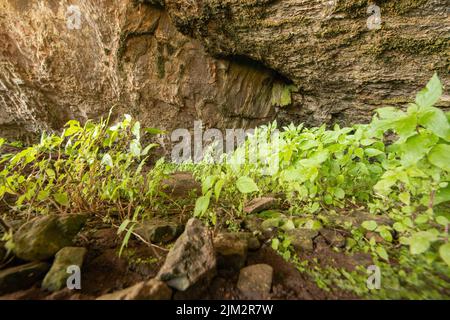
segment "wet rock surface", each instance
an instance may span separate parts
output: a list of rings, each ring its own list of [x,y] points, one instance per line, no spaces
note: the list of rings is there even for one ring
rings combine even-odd
[[[167,178],[162,181],[162,190],[169,196],[173,198],[186,198],[190,196],[200,196],[202,187],[200,183],[194,179],[192,173],[186,172],[175,172]]]
[[[346,241],[344,236],[336,230],[328,229],[323,229],[321,230],[320,231],[320,235],[324,237],[328,244],[335,247],[344,247],[345,245],[345,241]]]
[[[267,298],[270,292],[272,284],[273,273],[273,269],[270,265],[264,264],[255,264],[241,269],[238,282],[237,287],[240,291],[246,298],[253,299],[263,299]]]
[[[86,248],[78,247],[65,247],[58,251],[55,256],[55,259],[50,270],[46,275],[42,283],[42,288],[47,290],[53,292],[63,289],[67,286],[67,280],[71,274],[69,268],[74,266],[78,267],[80,271],[82,267],[85,256],[87,252]]]
[[[172,294],[172,290],[163,282],[155,279],[154,279],[136,284],[131,287],[112,293],[101,296],[96,300],[167,300],[171,299]]]
[[[184,224],[180,221],[169,217],[162,217],[160,218],[145,220],[137,225],[135,232],[141,236],[147,241],[153,243],[166,243],[171,241],[175,239],[182,233],[184,228]]]
[[[220,268],[226,269],[230,268],[235,270],[239,270],[244,266],[246,261],[248,248],[249,244],[247,239],[238,233],[220,233],[213,238],[214,247],[217,255],[217,267]]]
[[[177,240],[167,256],[164,264],[161,268],[157,276],[158,280],[164,281],[170,286],[180,291],[184,291],[201,280],[207,279],[206,283],[215,275],[216,269],[216,258],[211,235],[209,230],[205,227],[201,221],[195,218],[191,218],[187,223],[184,232]]]
[[[14,248],[13,250],[16,256],[24,260],[30,261],[37,260],[44,260],[53,257],[61,248],[72,245],[72,241],[84,225],[88,216],[82,215],[66,215],[64,216],[52,215],[35,218],[21,226],[14,234],[13,238]]]
[[[20,290],[27,289],[32,286],[35,282],[40,280],[44,277],[46,273],[50,268],[50,264],[43,262],[30,262],[30,263],[6,269],[0,271],[0,294],[4,294]]]
[[[354,123],[368,120],[373,110],[382,105],[403,105],[413,100],[415,91],[426,83],[434,71],[439,71],[444,83],[448,83],[446,29],[448,25],[446,1],[385,1],[380,3],[383,24],[381,30],[369,30],[366,26],[368,1],[255,1],[251,5],[239,0],[193,0],[189,6],[182,0],[152,1],[121,0],[112,2],[86,1],[78,6],[82,18],[79,29],[67,29],[67,3],[6,0],[0,4],[1,41],[4,45],[0,51],[0,114],[0,132],[2,136],[22,136],[46,129],[59,129],[70,118],[82,120],[106,115],[112,105],[118,105],[114,115],[128,112],[138,117],[147,126],[170,130],[177,128],[192,128],[194,120],[203,120],[206,127],[228,128],[233,127],[250,127],[275,119],[313,125],[337,122]],[[449,107],[448,99],[440,104]]]
[[[278,202],[276,198],[270,197],[263,197],[259,198],[256,198],[252,200],[245,204],[244,208],[244,212],[248,214],[258,213],[265,210],[272,209],[276,208]]]
[[[313,249],[313,239],[319,234],[317,231],[308,229],[294,229],[287,231],[287,234],[291,243],[296,250],[301,250],[312,251]]]

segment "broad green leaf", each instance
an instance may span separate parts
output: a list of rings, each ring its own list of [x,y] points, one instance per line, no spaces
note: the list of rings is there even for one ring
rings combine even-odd
[[[37,199],[39,201],[43,201],[47,199],[48,199],[49,195],[50,195],[50,191],[48,190],[40,190],[38,194]]]
[[[254,180],[246,176],[242,176],[237,180],[236,185],[238,189],[241,193],[250,193],[255,192],[260,190],[254,181]]]
[[[437,136],[445,140],[450,141],[450,124],[445,114],[441,109],[434,107],[426,107],[428,108],[423,108],[419,110],[418,117],[418,123],[432,132]]]
[[[384,154],[384,152],[380,150],[372,148],[368,148],[364,150],[366,155],[369,157],[374,157],[379,155]]]
[[[345,196],[345,191],[341,188],[337,187],[334,191],[334,196],[338,199],[343,199]]]
[[[381,237],[385,240],[389,242],[392,242],[393,238],[391,232],[385,228],[381,229],[379,233]]]
[[[439,205],[438,204],[450,201],[450,185],[445,188],[441,188],[436,194],[434,202],[435,205]]]
[[[405,231],[407,230],[405,229],[407,229],[405,225],[399,222],[395,222],[393,226],[394,230],[396,230],[396,231],[401,233]]]
[[[206,195],[199,197],[196,201],[196,203],[194,211],[194,216],[199,217],[203,215],[207,210],[209,206],[211,195],[211,191],[209,191]]]
[[[385,259],[383,260],[389,261],[388,253],[387,252],[384,247],[380,246],[377,246],[376,248],[376,252],[380,258]]]
[[[399,200],[403,202],[404,204],[409,205],[410,203],[410,193],[408,192],[403,192],[399,194]]]
[[[421,231],[414,234],[412,236],[409,240],[410,250],[411,254],[419,254],[424,252],[427,251],[430,246],[431,242],[436,241],[438,237],[439,236],[435,233],[437,232],[427,231]]]
[[[427,215],[425,214],[420,214],[422,215],[418,215],[416,219],[413,221],[417,224],[423,224],[427,223],[429,219]]]
[[[145,128],[144,131],[150,134],[156,135],[159,134],[165,134],[166,132],[166,131],[155,128]]]
[[[213,186],[217,178],[216,176],[211,175],[207,177],[206,177],[203,182],[202,185],[202,194],[206,194]]]
[[[443,216],[437,216],[435,220],[436,220],[436,222],[444,226],[447,226],[449,222],[447,218]]]
[[[135,139],[131,141],[130,146],[130,150],[131,154],[135,157],[140,157],[141,153],[141,146],[138,140]]]
[[[372,220],[368,220],[370,221],[365,221],[361,224],[363,228],[369,231],[375,231],[378,226],[377,222]]]
[[[401,144],[402,156],[402,162],[405,166],[409,166],[415,164],[423,158],[429,151],[439,140],[436,136],[428,132],[421,132],[421,133],[408,138],[405,143]]]
[[[428,160],[434,165],[442,169],[450,172],[450,145],[444,144],[439,144],[432,148],[428,155]]]
[[[277,238],[273,238],[275,239],[272,239],[271,246],[273,250],[278,250],[280,243],[280,242]]]
[[[394,119],[405,116],[405,114],[404,112],[393,107],[384,107],[376,110],[377,114],[379,115],[380,119]]]
[[[121,224],[118,229],[117,234],[121,234],[126,228],[131,221],[129,219],[125,219]]]
[[[112,168],[113,166],[113,161],[111,156],[107,153],[103,156],[103,157],[101,161],[101,164],[108,166]]]
[[[446,243],[446,244],[441,245],[439,249],[439,253],[441,257],[450,268],[450,243]]]
[[[420,106],[421,107],[429,107],[433,106],[436,102],[438,102],[442,94],[442,85],[436,73],[435,73],[424,89],[423,89],[417,94],[416,99],[416,104]]]
[[[223,187],[225,180],[221,179],[217,181],[214,187],[214,192],[216,201],[218,201],[219,197],[220,197],[221,191]]]
[[[307,220],[304,226],[304,228],[312,230],[320,230],[322,227],[322,223],[321,225],[320,221],[316,220],[308,219],[310,220]]]
[[[140,132],[141,126],[139,121],[136,121],[131,130],[132,133],[138,141],[140,138]]]
[[[63,206],[67,206],[69,205],[69,201],[67,193],[61,192],[59,192],[54,194],[54,198],[57,203]]]
[[[50,168],[49,168],[45,170],[45,174],[46,173],[48,177],[52,178],[56,177],[54,176],[56,175],[54,170]]]
[[[427,251],[430,245],[430,241],[428,239],[421,237],[412,237],[409,242],[410,246],[410,250],[411,254],[415,254],[414,255],[423,253],[423,252]]]
[[[64,136],[67,137],[74,135],[74,134],[79,132],[83,129],[79,125],[72,125],[68,128],[64,130]]]
[[[397,120],[394,125],[394,129],[400,137],[400,141],[403,141],[414,134],[416,130],[417,124],[417,118],[416,114],[411,114]]]
[[[288,220],[282,225],[281,229],[285,231],[287,231],[295,229],[295,226],[293,221],[292,220]]]

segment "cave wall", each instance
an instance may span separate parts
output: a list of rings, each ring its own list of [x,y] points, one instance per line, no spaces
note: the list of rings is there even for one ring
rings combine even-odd
[[[449,84],[449,36],[450,32],[449,9],[444,0],[423,0],[375,1],[381,8],[383,24],[380,30],[368,30],[367,25],[369,0],[132,0],[52,0],[44,1],[22,0],[0,0],[0,135],[18,138],[41,130],[58,129],[70,118],[84,119],[102,117],[114,106],[114,114],[130,113],[141,120],[144,125],[170,130],[193,127],[193,121],[201,119],[209,128],[251,127],[277,118],[282,123],[292,121],[315,125],[337,122],[348,124],[368,120],[373,110],[383,105],[402,105],[412,100],[416,91],[437,71],[445,84]],[[77,5],[81,13],[80,28],[67,28],[69,5]],[[449,99],[447,95],[439,104],[444,108],[449,107]]]
[[[373,110],[381,105],[401,105],[413,100],[415,92],[424,86],[436,71],[445,84],[449,84],[450,59],[450,6],[447,0],[247,0],[165,0],[165,6],[177,28],[187,35],[199,40],[211,55],[221,57],[245,56],[260,62],[268,68],[275,70],[294,83],[299,91],[293,98],[293,109],[287,111],[294,120],[293,114],[298,113],[297,120],[316,125],[336,121],[350,123],[368,120]],[[368,28],[367,21],[373,13],[367,13],[371,4],[376,4],[381,10],[381,29]],[[449,107],[448,95],[440,104],[444,107]]]
[[[72,118],[83,120],[107,115],[112,106],[116,115],[129,113],[138,118],[147,126],[170,130],[177,128],[192,128],[194,120],[203,120],[205,126],[221,128],[254,126],[275,118],[276,108],[272,101],[273,88],[284,87],[284,80],[272,71],[253,63],[214,58],[207,54],[200,42],[183,35],[175,28],[165,10],[159,6],[143,4],[138,1],[125,0],[115,1],[99,0],[71,1],[36,1],[0,0],[0,37],[2,44],[0,51],[0,136],[18,137],[42,130],[59,129],[68,120]],[[67,29],[67,8],[72,4],[78,5],[82,14],[80,29]]]

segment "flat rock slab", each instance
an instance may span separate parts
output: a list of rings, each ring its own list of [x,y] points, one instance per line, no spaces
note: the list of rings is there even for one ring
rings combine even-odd
[[[318,231],[307,229],[293,229],[286,232],[291,242],[291,243],[296,250],[300,250],[311,251],[313,250],[313,239],[319,234]]]
[[[15,232],[13,237],[14,247],[14,252],[16,256],[24,260],[30,261],[39,260],[45,260],[52,257],[63,247],[71,246],[73,239],[85,224],[87,216],[83,215],[65,215],[61,216],[55,215],[49,215],[36,218],[26,223]]]
[[[339,247],[344,247],[346,242],[346,241],[345,237],[335,230],[327,229],[322,229],[321,231],[320,229],[320,234],[325,238],[326,242],[332,246]]]
[[[50,268],[50,264],[43,262],[32,262],[26,264],[10,268],[0,271],[0,294],[4,294],[26,289],[34,285],[37,281],[41,280],[49,269]]]
[[[109,294],[104,295],[97,298],[97,300],[167,300],[171,299],[172,295],[172,291],[164,282],[154,279],[145,282],[141,282],[128,288]]]
[[[184,224],[176,220],[177,219],[166,217],[168,218],[156,218],[144,221],[139,223],[135,229],[135,232],[141,236],[147,241],[154,243],[166,243],[171,241],[175,239],[182,233],[184,228]]]
[[[255,264],[241,269],[239,276],[237,287],[244,296],[249,299],[267,299],[271,289],[272,284],[273,272],[273,268],[266,264]]]
[[[244,208],[244,212],[248,214],[257,213],[265,210],[272,209],[276,208],[278,204],[278,200],[272,197],[259,197],[261,198],[256,198],[252,200],[245,204]]]
[[[56,253],[55,259],[52,266],[50,270],[45,277],[42,283],[42,288],[47,290],[53,292],[60,290],[67,286],[67,280],[72,274],[67,272],[70,266],[75,266],[81,268],[83,263],[84,257],[87,252],[86,248],[78,247],[65,247]]]
[[[216,258],[211,235],[209,230],[205,227],[201,221],[195,218],[192,218],[187,222],[185,230],[182,235],[178,238],[173,247],[169,252],[167,256],[164,264],[160,270],[156,278],[161,281],[165,281],[169,286],[181,291],[184,291],[201,280],[207,283],[216,274]]]
[[[217,254],[217,264],[218,268],[240,270],[245,264],[247,256],[248,246],[248,240],[242,235],[239,233],[224,232],[226,233],[220,233],[215,236],[213,241],[215,250]]]
[[[175,172],[166,179],[162,180],[162,190],[167,194],[172,197],[179,198],[185,198],[191,195],[200,196],[202,188],[200,183],[196,181],[191,173],[187,172]]]

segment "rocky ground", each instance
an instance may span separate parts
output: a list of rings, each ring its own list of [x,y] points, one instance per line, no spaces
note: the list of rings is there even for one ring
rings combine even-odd
[[[14,248],[8,256],[5,250],[0,251],[1,268],[0,273],[0,299],[117,299],[121,300],[132,299],[325,299],[358,298],[352,294],[338,290],[325,291],[319,288],[311,278],[286,261],[272,249],[270,240],[277,228],[270,225],[270,219],[262,220],[256,213],[275,207],[277,203],[275,198],[266,197],[252,200],[245,209],[249,215],[242,222],[242,229],[237,232],[208,228],[199,220],[180,212],[142,221],[136,227],[126,249],[118,256],[123,236],[117,234],[117,226],[96,215],[42,216],[25,221],[7,217],[6,224],[14,230]],[[302,259],[317,259],[321,264],[342,267],[350,271],[358,265],[370,265],[370,256],[362,255],[349,256],[334,250],[343,245],[344,237],[339,231],[328,229],[317,231],[294,229],[292,234],[293,244]],[[190,193],[197,184],[188,174],[180,173],[164,182],[173,188],[167,190],[174,199]],[[81,274],[81,289],[67,289],[67,279],[72,275],[68,272],[68,266],[79,265]]]

